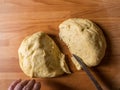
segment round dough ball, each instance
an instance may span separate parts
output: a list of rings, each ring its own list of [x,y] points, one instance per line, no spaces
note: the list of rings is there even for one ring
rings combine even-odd
[[[60,38],[65,42],[69,49],[72,54],[75,54],[80,57],[87,66],[92,67],[90,66],[95,66],[99,64],[105,53],[106,47],[106,42],[103,34],[101,29],[91,21],[87,19],[74,18],[70,18],[72,19],[69,19],[63,22],[59,25],[59,30],[60,28],[59,34]],[[72,57],[72,60],[78,70],[81,69],[81,68],[78,62]]]
[[[61,75],[65,73],[70,73],[66,63],[65,62],[64,56],[60,51],[54,41],[46,34],[42,32],[37,32],[39,33],[36,33],[32,35],[25,38],[22,42],[20,46],[18,51],[19,57],[19,63],[21,68],[26,75],[32,77],[55,77]]]

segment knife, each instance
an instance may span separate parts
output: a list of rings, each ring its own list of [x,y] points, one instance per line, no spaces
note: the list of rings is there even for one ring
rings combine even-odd
[[[86,73],[93,83],[97,90],[104,90],[102,88],[95,78],[91,73],[89,70],[89,69],[82,60],[82,59],[77,56],[78,55],[73,54],[73,56],[78,62],[80,64],[82,68]]]

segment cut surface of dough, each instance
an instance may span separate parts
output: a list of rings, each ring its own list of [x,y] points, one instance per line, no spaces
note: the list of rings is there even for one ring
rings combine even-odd
[[[65,73],[70,73],[70,72],[65,61],[64,54],[61,53],[61,52],[53,40],[46,34],[42,32],[38,32],[34,34],[25,38],[22,42],[20,46],[18,51],[19,59],[19,63],[21,68],[26,75],[32,77],[55,77],[61,75]]]

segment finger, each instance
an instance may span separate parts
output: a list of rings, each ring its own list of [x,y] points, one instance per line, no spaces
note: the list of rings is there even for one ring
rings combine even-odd
[[[15,86],[20,82],[21,82],[21,79],[19,79],[14,81],[13,81],[9,87],[8,90],[14,90]]]
[[[27,85],[22,89],[25,90],[32,90],[33,87],[35,83],[35,80],[30,80]]]
[[[16,85],[17,86],[13,89],[16,90],[22,90],[22,89],[29,81],[30,80],[26,80],[22,81]]]
[[[33,87],[33,90],[40,90],[41,85],[40,82],[36,82]]]

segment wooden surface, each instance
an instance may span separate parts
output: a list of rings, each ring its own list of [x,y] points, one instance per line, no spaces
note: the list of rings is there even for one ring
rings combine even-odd
[[[0,0],[0,89],[3,90],[7,90],[8,87],[10,83],[14,80],[19,79],[17,78],[28,79],[28,77],[22,72],[19,66],[18,60],[18,56],[17,51],[20,44],[24,37],[38,31],[43,31],[55,37],[58,35],[58,25],[64,20],[71,17],[75,17],[86,18],[91,20],[98,24],[103,30],[106,37],[108,48],[107,46],[107,50],[106,55],[102,61],[98,66],[94,68],[96,73],[100,76],[100,78],[106,82],[112,90],[120,90],[120,0],[66,0]],[[88,78],[84,71],[80,70],[75,72],[70,75],[65,75],[60,77],[48,79],[36,79],[41,82],[42,86],[41,90],[95,90],[95,89],[91,82]],[[61,46],[62,52],[67,52],[62,48]]]

